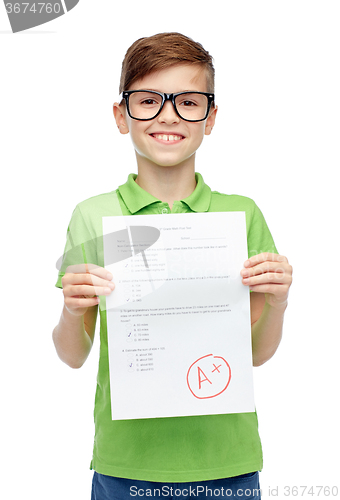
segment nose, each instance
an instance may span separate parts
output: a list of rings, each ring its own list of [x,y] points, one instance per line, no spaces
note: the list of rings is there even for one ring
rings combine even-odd
[[[157,118],[159,123],[179,123],[180,119],[180,118],[177,114],[171,101],[169,100],[164,103],[162,110],[161,111],[161,112]]]

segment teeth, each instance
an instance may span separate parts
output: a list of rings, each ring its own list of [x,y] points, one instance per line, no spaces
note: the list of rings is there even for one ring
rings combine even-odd
[[[154,134],[154,137],[161,140],[168,141],[176,141],[181,139],[182,137],[183,136],[174,135],[156,134]]]

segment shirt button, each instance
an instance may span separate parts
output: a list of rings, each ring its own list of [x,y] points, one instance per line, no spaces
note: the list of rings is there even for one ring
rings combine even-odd
[[[163,208],[162,211],[163,214],[168,213],[168,209],[167,208]]]

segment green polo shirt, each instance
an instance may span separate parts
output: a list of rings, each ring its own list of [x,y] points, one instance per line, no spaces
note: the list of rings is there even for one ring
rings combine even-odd
[[[256,412],[246,413],[111,421],[111,413],[106,312],[104,307],[99,309],[100,319],[100,354],[94,412],[95,432],[93,454],[90,468],[102,474],[133,479],[164,482],[190,482],[216,479],[234,476],[262,469],[262,452]],[[249,257],[264,252],[277,253],[276,247],[261,211],[251,198],[235,195],[228,195],[213,191],[205,184],[201,175],[196,171],[196,188],[189,197],[174,202],[171,211],[169,206],[141,188],[135,181],[137,174],[130,174],[126,183],[114,191],[89,198],[76,206],[67,230],[67,239],[63,259],[56,286],[62,288],[61,279],[68,265],[88,262],[104,267],[102,228],[102,217],[106,216],[234,211],[244,211],[246,215],[248,250]]]

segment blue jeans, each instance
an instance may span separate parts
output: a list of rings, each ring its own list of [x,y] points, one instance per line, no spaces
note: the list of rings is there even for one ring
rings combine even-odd
[[[104,475],[94,472],[92,484],[92,493],[91,500],[141,500],[143,496],[147,498],[142,500],[155,499],[161,499],[165,500],[180,499],[192,500],[197,498],[201,500],[208,499],[214,499],[218,497],[247,500],[261,500],[261,495],[259,481],[259,472],[254,472],[233,477],[222,479],[206,481],[181,483],[170,483],[152,482],[128,479],[109,476]]]

